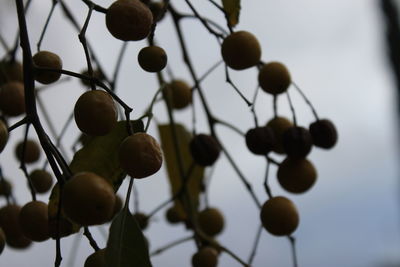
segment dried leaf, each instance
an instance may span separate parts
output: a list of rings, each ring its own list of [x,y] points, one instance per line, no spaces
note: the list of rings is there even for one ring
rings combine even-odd
[[[223,8],[225,11],[228,17],[228,19],[229,25],[233,27],[233,26],[237,25],[239,21],[240,9],[241,9],[240,0],[222,0]]]
[[[152,265],[150,259],[147,243],[143,234],[138,224],[128,209],[124,209],[120,211],[111,224],[109,236],[105,253],[106,263],[106,267],[151,267]]]
[[[171,189],[172,197],[181,190],[182,180],[178,166],[178,161],[175,150],[173,137],[170,124],[163,125],[158,125],[158,129],[160,134],[162,148],[163,150],[167,171]],[[198,165],[194,165],[194,169],[191,172],[187,186],[190,199],[190,203],[186,203],[188,199],[180,198],[175,200],[175,207],[183,218],[188,218],[184,211],[183,207],[190,204],[195,211],[197,211],[199,202],[199,197],[202,185],[204,173],[204,168]],[[188,173],[190,168],[194,163],[189,148],[189,143],[191,139],[191,135],[182,124],[175,124],[176,135],[180,154],[181,156],[184,172],[186,174]]]

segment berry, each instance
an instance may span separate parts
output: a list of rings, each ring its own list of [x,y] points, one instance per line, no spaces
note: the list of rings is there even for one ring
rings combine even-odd
[[[338,138],[338,134],[336,128],[333,123],[329,120],[325,119],[321,119],[323,120],[318,120],[312,123],[309,127],[310,133],[312,137],[313,143],[314,145],[322,148],[329,149],[333,147],[337,142]]]
[[[149,221],[149,217],[145,214],[140,212],[136,212],[138,213],[133,214],[134,219],[135,219],[139,226],[141,230],[145,230],[147,228]]]
[[[208,208],[201,211],[198,215],[198,223],[201,230],[206,234],[212,236],[214,236],[222,232],[222,231],[224,227],[224,218],[220,211],[218,209],[214,208]]]
[[[32,243],[32,241],[24,236],[23,235],[20,235],[16,236],[6,236],[6,242],[8,246],[13,248],[16,249],[25,249],[29,247]]]
[[[0,86],[8,82],[13,81],[23,82],[23,68],[20,62],[14,61],[3,61],[1,62],[0,63]]]
[[[149,4],[149,8],[151,11],[153,16],[153,20],[157,22],[162,20],[165,14],[164,10],[165,4],[162,2],[150,2]]]
[[[185,81],[181,80],[173,80],[172,82],[168,84],[165,90],[166,90],[166,94],[170,101],[172,108],[177,109],[182,109],[190,105],[192,101],[192,92],[191,88]]]
[[[16,158],[20,161],[24,160],[25,163],[33,163],[39,160],[41,154],[40,150],[41,150],[39,145],[35,141],[27,139],[25,145],[25,152],[23,156],[23,153],[24,141],[19,142],[16,147],[15,152]]]
[[[23,206],[19,214],[19,222],[23,235],[33,241],[39,242],[47,240],[49,238],[48,221],[48,207],[46,203],[39,201],[32,201]]]
[[[62,69],[62,61],[60,57],[58,55],[48,51],[40,51],[33,56],[33,60],[34,64],[38,67],[55,69],[60,70]],[[35,80],[43,84],[48,84],[52,83],[56,81],[61,77],[61,73],[46,71],[37,70],[35,73]]]
[[[168,222],[172,224],[175,224],[183,221],[184,220],[175,206],[172,206],[167,210],[165,215]]]
[[[279,236],[290,235],[295,231],[298,226],[299,222],[299,216],[296,208],[293,202],[286,198],[281,196],[277,196],[272,198],[265,202],[262,207],[260,216],[263,225],[266,230],[270,233],[274,235]]]
[[[252,34],[246,31],[239,31],[231,34],[225,38],[222,44],[221,49],[222,56],[225,63],[231,68],[237,70],[241,70],[252,67],[258,64],[260,60],[261,56],[261,48],[259,43],[256,37]]]
[[[259,155],[264,155],[264,156],[272,150],[273,146],[275,143],[275,139],[273,131],[269,127],[265,126],[263,127],[258,127],[250,129],[246,134],[245,137],[247,148],[253,153]]]
[[[48,227],[49,235],[51,238],[55,239],[57,238],[57,234],[59,234],[59,237],[65,237],[71,235],[73,232],[73,227],[72,223],[65,218],[60,218],[59,222],[58,220],[57,222],[57,218],[51,218],[53,219],[49,219]]]
[[[148,72],[158,72],[162,70],[166,66],[167,62],[167,55],[164,50],[160,47],[156,46],[149,46],[141,49],[138,55],[138,62],[142,69]]]
[[[30,174],[30,178],[34,188],[37,193],[45,193],[49,191],[52,186],[53,182],[53,181],[52,177],[50,173],[44,170],[36,169]]]
[[[201,249],[192,256],[192,266],[195,267],[216,267],[218,263],[218,251],[215,249],[211,247],[202,247]]]
[[[10,195],[12,191],[12,187],[11,183],[7,180],[3,178],[4,179],[0,179],[0,195],[5,196],[5,197],[10,196]]]
[[[9,135],[7,126],[6,125],[1,119],[0,121],[0,154],[3,151],[7,143]]]
[[[291,79],[290,74],[286,66],[281,63],[277,62],[271,62],[266,64],[261,67],[259,72],[258,77],[259,84],[264,91],[270,94],[277,95],[282,93],[287,90],[291,83]]]
[[[112,98],[107,92],[99,90],[90,90],[81,95],[77,101],[74,108],[74,113],[75,121],[79,129],[84,133],[88,135],[97,136],[102,136],[107,134],[113,129],[117,122],[117,111]]]
[[[88,256],[89,257],[85,260],[84,267],[104,267],[106,266],[105,255],[105,249],[101,249],[97,251]]]
[[[210,135],[202,134],[198,134],[192,139],[189,145],[191,154],[193,158],[196,163],[202,166],[209,166],[213,164],[218,159],[221,149],[217,141]]]
[[[302,127],[291,127],[284,132],[283,139],[283,146],[286,153],[289,157],[298,158],[303,158],[307,156],[311,150],[312,146],[312,138],[308,130]]]
[[[1,86],[0,91],[0,109],[5,115],[12,116],[17,116],[22,115],[25,111],[25,100],[24,85],[20,82],[13,81],[5,84]]]
[[[144,178],[149,176],[157,172],[161,168],[162,162],[162,154],[161,149],[159,145],[155,139],[151,136],[145,133],[140,132],[127,137],[120,145],[119,154],[119,160],[122,168],[133,178]]]
[[[115,202],[115,196],[113,188],[108,181],[107,181],[102,177],[90,172],[82,172],[77,174],[76,174],[69,180],[65,183],[63,191],[63,208],[65,213],[70,219],[79,224],[85,226],[96,225],[101,224],[109,220],[113,213]]]
[[[311,162],[306,159],[298,159],[286,158],[279,166],[277,175],[279,183],[283,188],[289,192],[294,193],[303,193],[310,189],[314,184],[318,175],[314,166]]]
[[[94,70],[93,71],[93,77],[96,78],[101,81],[102,80],[106,79],[105,78],[104,74],[102,73],[100,69],[96,69]],[[90,85],[90,81],[85,79],[82,79],[80,80],[82,84],[88,86]],[[83,70],[81,73],[86,76],[90,76],[89,73],[90,72],[86,69],[87,70]]]
[[[106,19],[106,25],[109,31],[114,37],[123,41],[136,41],[141,40],[145,38],[149,35],[153,21],[152,13],[149,8],[138,0],[118,0],[113,3],[108,9],[105,17]]]
[[[0,226],[0,255],[1,255],[4,249],[6,242],[6,238],[4,232]]]
[[[0,228],[2,228],[6,237],[6,243],[11,247],[18,249],[22,249],[27,248],[31,244],[31,240],[30,240],[23,235],[19,223],[19,215],[21,210],[20,206],[13,204],[5,206],[0,209]]]
[[[293,125],[287,118],[283,117],[275,117],[268,122],[266,126],[271,128],[274,134],[275,138],[275,142],[273,147],[273,151],[280,154],[284,154],[283,141],[283,135],[286,130],[293,126]]]

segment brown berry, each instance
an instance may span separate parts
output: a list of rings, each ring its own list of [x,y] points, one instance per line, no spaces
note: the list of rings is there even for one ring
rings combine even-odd
[[[51,174],[45,170],[37,169],[30,174],[30,178],[32,182],[34,188],[37,193],[44,193],[48,192],[51,188],[53,184],[53,180]]]
[[[97,251],[88,256],[89,257],[85,260],[84,267],[106,267],[105,254],[105,249],[101,249]]]
[[[283,188],[289,192],[294,193],[303,193],[309,190],[314,184],[317,178],[317,172],[314,166],[311,162],[306,159],[298,159],[286,158],[279,166],[277,174],[278,180],[280,184]]]
[[[215,249],[211,247],[201,247],[200,250],[195,253],[192,257],[192,266],[195,267],[216,267],[218,264],[218,251]]]
[[[282,93],[287,90],[291,83],[291,79],[290,74],[286,66],[279,62],[271,62],[266,64],[261,67],[259,72],[258,77],[259,84],[264,91],[270,94],[277,95]]]
[[[74,113],[75,121],[79,129],[84,133],[88,135],[97,136],[102,136],[108,134],[115,126],[117,122],[117,111],[114,102],[112,98],[107,92],[99,90],[90,90],[81,95],[77,101],[74,108]]]
[[[49,68],[59,70],[63,69],[62,68],[62,61],[60,57],[56,54],[48,51],[40,51],[33,56],[33,60],[34,64],[38,67],[45,68]],[[59,73],[51,71],[45,71],[37,70],[35,73],[35,80],[43,84],[48,84],[52,83],[56,81],[61,77],[61,73]]]
[[[15,248],[26,248],[32,242],[24,236],[22,232],[21,228],[19,224],[19,215],[21,210],[20,206],[13,204],[5,206],[0,209],[0,226],[3,230],[6,237],[7,244]]]
[[[100,69],[96,69],[92,71],[94,72],[93,73],[92,77],[97,79],[101,81],[105,79],[105,77],[103,73],[102,73]],[[82,79],[80,80],[82,84],[88,86],[90,85],[90,81],[85,79]],[[86,70],[81,71],[82,75],[89,76],[89,72],[86,68]]]
[[[136,212],[138,213],[133,214],[134,219],[135,219],[139,226],[141,230],[145,230],[147,228],[149,221],[149,217],[145,214],[140,212]]]
[[[169,223],[174,224],[178,223],[183,221],[184,219],[175,206],[171,206],[166,212],[166,218]]]
[[[310,152],[312,148],[312,138],[308,130],[302,127],[292,127],[286,130],[283,136],[283,145],[285,152],[289,157],[296,158],[303,158],[307,156]]]
[[[129,136],[121,143],[119,151],[119,160],[122,168],[133,178],[138,178],[138,179],[147,177],[157,172],[161,168],[162,162],[162,154],[161,149],[157,141],[151,136],[145,133],[136,133],[130,136]]]
[[[65,184],[63,190],[63,208],[65,213],[70,219],[79,224],[85,226],[96,225],[101,224],[109,220],[113,213],[115,202],[115,196],[113,187],[102,177],[90,172],[82,172],[77,174],[76,174],[69,180]]]
[[[310,133],[312,137],[313,143],[316,146],[327,149],[334,147],[337,142],[338,138],[338,134],[336,128],[333,123],[329,120],[325,119],[321,119],[314,122],[309,126]]]
[[[11,183],[7,180],[3,178],[4,179],[0,179],[0,195],[5,196],[10,196],[10,195],[12,191],[12,187]]]
[[[0,255],[1,255],[4,249],[6,242],[6,238],[4,232],[0,226]]]
[[[21,63],[17,61],[1,61],[0,64],[0,86],[8,82],[13,81],[23,82],[23,68]]]
[[[170,101],[172,108],[177,109],[182,109],[190,105],[192,101],[192,92],[191,88],[185,81],[181,80],[173,80],[172,82],[168,84],[165,90],[166,90],[166,94]]]
[[[221,233],[224,227],[224,218],[220,211],[218,209],[214,208],[209,208],[202,210],[198,215],[198,223],[201,230],[208,235],[213,236],[217,235],[217,234]]]
[[[267,123],[268,128],[269,127],[270,127],[274,134],[275,139],[275,143],[273,147],[273,151],[280,154],[284,154],[283,141],[283,135],[286,130],[293,126],[292,122],[290,122],[287,118],[283,117],[276,117],[272,119]]]
[[[165,14],[164,10],[165,4],[162,2],[150,2],[149,4],[149,8],[151,11],[153,16],[153,20],[157,22],[162,20],[164,18]]]
[[[275,143],[275,139],[274,134],[271,128],[270,128],[266,126],[262,127],[258,127],[250,129],[246,134],[245,137],[246,144],[248,149],[253,153],[257,155],[264,155],[264,156],[271,151]]]
[[[167,55],[164,50],[160,47],[156,46],[149,46],[141,49],[138,55],[138,62],[142,69],[148,72],[158,72],[162,70],[166,66],[167,62]]]
[[[252,34],[246,31],[239,31],[231,34],[225,38],[223,42],[221,47],[221,51],[223,59],[227,66],[233,69],[237,70],[241,70],[249,68],[254,66],[258,64],[261,58],[261,48],[259,43],[256,37]]]
[[[7,143],[9,135],[7,126],[6,125],[1,119],[0,121],[0,154],[3,151]]]
[[[46,203],[39,201],[32,201],[23,206],[19,214],[19,222],[23,235],[32,240],[33,241],[39,242],[47,240],[49,238],[48,221],[48,207]]]
[[[22,235],[19,235],[15,236],[6,236],[6,242],[9,247],[16,249],[27,249],[32,243],[32,241],[26,237]]]
[[[17,116],[21,115],[25,113],[25,99],[24,86],[22,82],[13,81],[5,84],[0,87],[0,109],[5,115],[12,116]]]
[[[23,160],[26,163],[33,163],[39,160],[40,158],[41,153],[41,149],[37,142],[33,140],[27,139],[25,145],[25,152],[23,156],[24,141],[19,142],[16,147],[15,152],[15,154],[18,160],[21,161]]]
[[[215,138],[210,135],[203,134],[199,134],[192,138],[190,145],[190,151],[193,158],[196,163],[202,166],[209,166],[215,163],[219,156],[221,148]]]
[[[299,222],[299,216],[296,208],[293,202],[286,198],[281,196],[277,196],[272,198],[265,202],[262,207],[260,216],[263,225],[266,230],[270,233],[274,235],[279,236],[290,235],[295,231],[298,226]]]
[[[116,38],[125,41],[136,41],[141,40],[145,38],[149,35],[153,21],[152,13],[148,7],[138,0],[118,0],[113,3],[108,9],[105,16],[106,20],[106,25],[110,33]]]

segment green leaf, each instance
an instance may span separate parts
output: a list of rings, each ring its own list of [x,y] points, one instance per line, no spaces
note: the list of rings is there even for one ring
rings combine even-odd
[[[167,169],[168,176],[171,188],[172,197],[181,189],[182,181],[178,166],[178,160],[176,155],[172,133],[170,124],[166,124],[164,125],[158,125],[163,153]],[[189,144],[192,137],[190,133],[186,130],[184,126],[180,124],[175,124],[175,128],[179,150],[181,156],[184,172],[187,173],[194,162],[189,149]],[[197,211],[199,202],[199,197],[204,175],[204,168],[198,165],[195,165],[188,182],[187,187],[191,205],[194,210]],[[175,199],[175,207],[182,217],[186,218],[187,216],[184,211],[183,207],[190,204],[185,202],[186,198]]]
[[[233,27],[233,26],[237,25],[239,21],[240,9],[241,9],[240,0],[222,0],[223,8],[225,11],[228,17],[228,21],[229,25]]]
[[[119,121],[112,131],[108,134],[104,136],[90,137],[86,141],[84,146],[78,151],[75,154],[70,165],[70,169],[74,174],[85,171],[93,172],[109,181],[114,187],[115,191],[117,191],[125,176],[126,176],[125,172],[121,169],[118,158],[118,153],[119,147],[122,142],[128,135],[126,125],[126,121]],[[139,121],[132,121],[132,124],[134,132],[142,131],[143,125],[142,121],[138,120]]]
[[[125,208],[120,211],[111,224],[109,236],[105,253],[106,263],[106,267],[151,267],[152,265],[150,259],[147,243],[143,234],[138,224],[130,212],[128,208]]]

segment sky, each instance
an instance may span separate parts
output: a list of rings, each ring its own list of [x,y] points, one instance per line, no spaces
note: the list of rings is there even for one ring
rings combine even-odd
[[[314,148],[309,158],[317,168],[318,180],[310,191],[301,195],[292,195],[282,190],[276,180],[276,168],[271,167],[270,184],[274,195],[283,195],[294,201],[300,213],[300,224],[295,233],[299,265],[308,267],[331,266],[361,267],[400,266],[400,236],[398,148],[399,144],[396,93],[386,58],[384,38],[384,28],[377,0],[334,1],[306,0],[290,1],[267,1],[243,1],[240,22],[235,30],[246,30],[256,35],[262,47],[262,60],[267,61],[281,61],[287,65],[294,80],[311,100],[321,118],[330,118],[335,124],[339,133],[339,142],[334,149],[328,151]],[[212,176],[209,195],[211,205],[223,210],[227,226],[218,239],[243,259],[248,259],[259,223],[258,212],[248,193],[223,155],[218,161]],[[129,44],[118,81],[118,95],[134,108],[133,118],[140,117],[157,89],[155,75],[143,72],[136,62],[137,52],[147,44],[142,41]],[[225,81],[224,70],[220,67],[203,82],[204,91],[213,112],[245,132],[253,125],[251,114],[246,105]],[[74,29],[64,21],[61,11],[57,10],[43,42],[42,49],[56,52],[63,60],[64,68],[78,72],[85,68],[84,54]],[[222,126],[217,128],[219,135],[241,170],[251,183],[260,200],[265,201],[267,197],[262,184],[266,167],[264,160],[247,151],[242,137]],[[218,44],[196,20],[186,20],[183,27],[190,53],[195,63],[196,72],[200,75],[221,58]],[[56,128],[60,130],[84,88],[77,80],[70,79],[40,93]],[[95,13],[88,27],[88,39],[110,75],[114,66],[121,42],[112,38],[105,27],[104,15]],[[55,253],[55,241],[34,244],[29,251],[17,251],[7,248],[0,257],[0,266],[52,266]],[[274,237],[263,230],[253,266],[292,266],[289,242],[284,238]],[[171,19],[168,15],[156,28],[156,40],[167,52],[169,65],[175,76],[190,81],[190,76],[183,63]],[[149,212],[170,194],[164,168],[154,176],[135,182],[140,196],[140,211]],[[31,199],[23,176],[13,155],[13,143],[22,137],[23,129],[18,129],[0,157],[3,174],[13,182],[18,202],[22,204]],[[169,242],[190,235],[182,226],[168,226],[161,210],[145,232],[152,251]],[[62,241],[63,266],[82,266],[85,259],[92,251],[86,239],[73,236]],[[195,244],[188,242],[151,259],[155,267],[190,266],[190,257],[195,251]],[[50,7],[50,1],[34,1],[27,17],[33,51]],[[257,84],[255,69],[240,72],[231,70],[233,80],[248,98],[252,97]],[[6,14],[15,7],[9,3],[2,3],[0,10],[0,31],[11,44],[16,28],[15,18]],[[307,127],[313,120],[312,113],[292,86],[290,90],[299,124]],[[264,123],[272,117],[272,98],[261,92],[255,104],[260,123]],[[222,15],[206,1],[192,1],[200,12],[223,23]],[[197,98],[194,99],[198,117],[196,127],[199,132],[207,132],[208,128]],[[80,23],[84,21],[87,11],[83,4],[76,0],[71,6]],[[105,246],[107,226],[102,228],[93,227],[93,234],[100,245]],[[154,110],[157,123],[165,123],[167,119],[165,107],[158,103]],[[191,127],[191,112],[188,110],[176,113],[177,120]],[[279,114],[290,117],[290,112],[286,98],[280,97],[278,104]],[[78,129],[73,125],[68,129],[65,143],[67,148],[76,139]],[[240,265],[225,254],[221,254],[219,267]],[[172,1],[179,10],[188,10],[183,1]],[[158,138],[156,123],[152,122],[149,132]],[[109,6],[112,1],[98,0],[98,5]],[[71,260],[70,252],[77,248],[76,260]],[[122,197],[126,191],[125,183],[118,192]],[[42,201],[47,201],[48,196],[41,196]],[[30,168],[42,166],[43,156],[41,163]],[[29,136],[36,138],[32,130]]]

